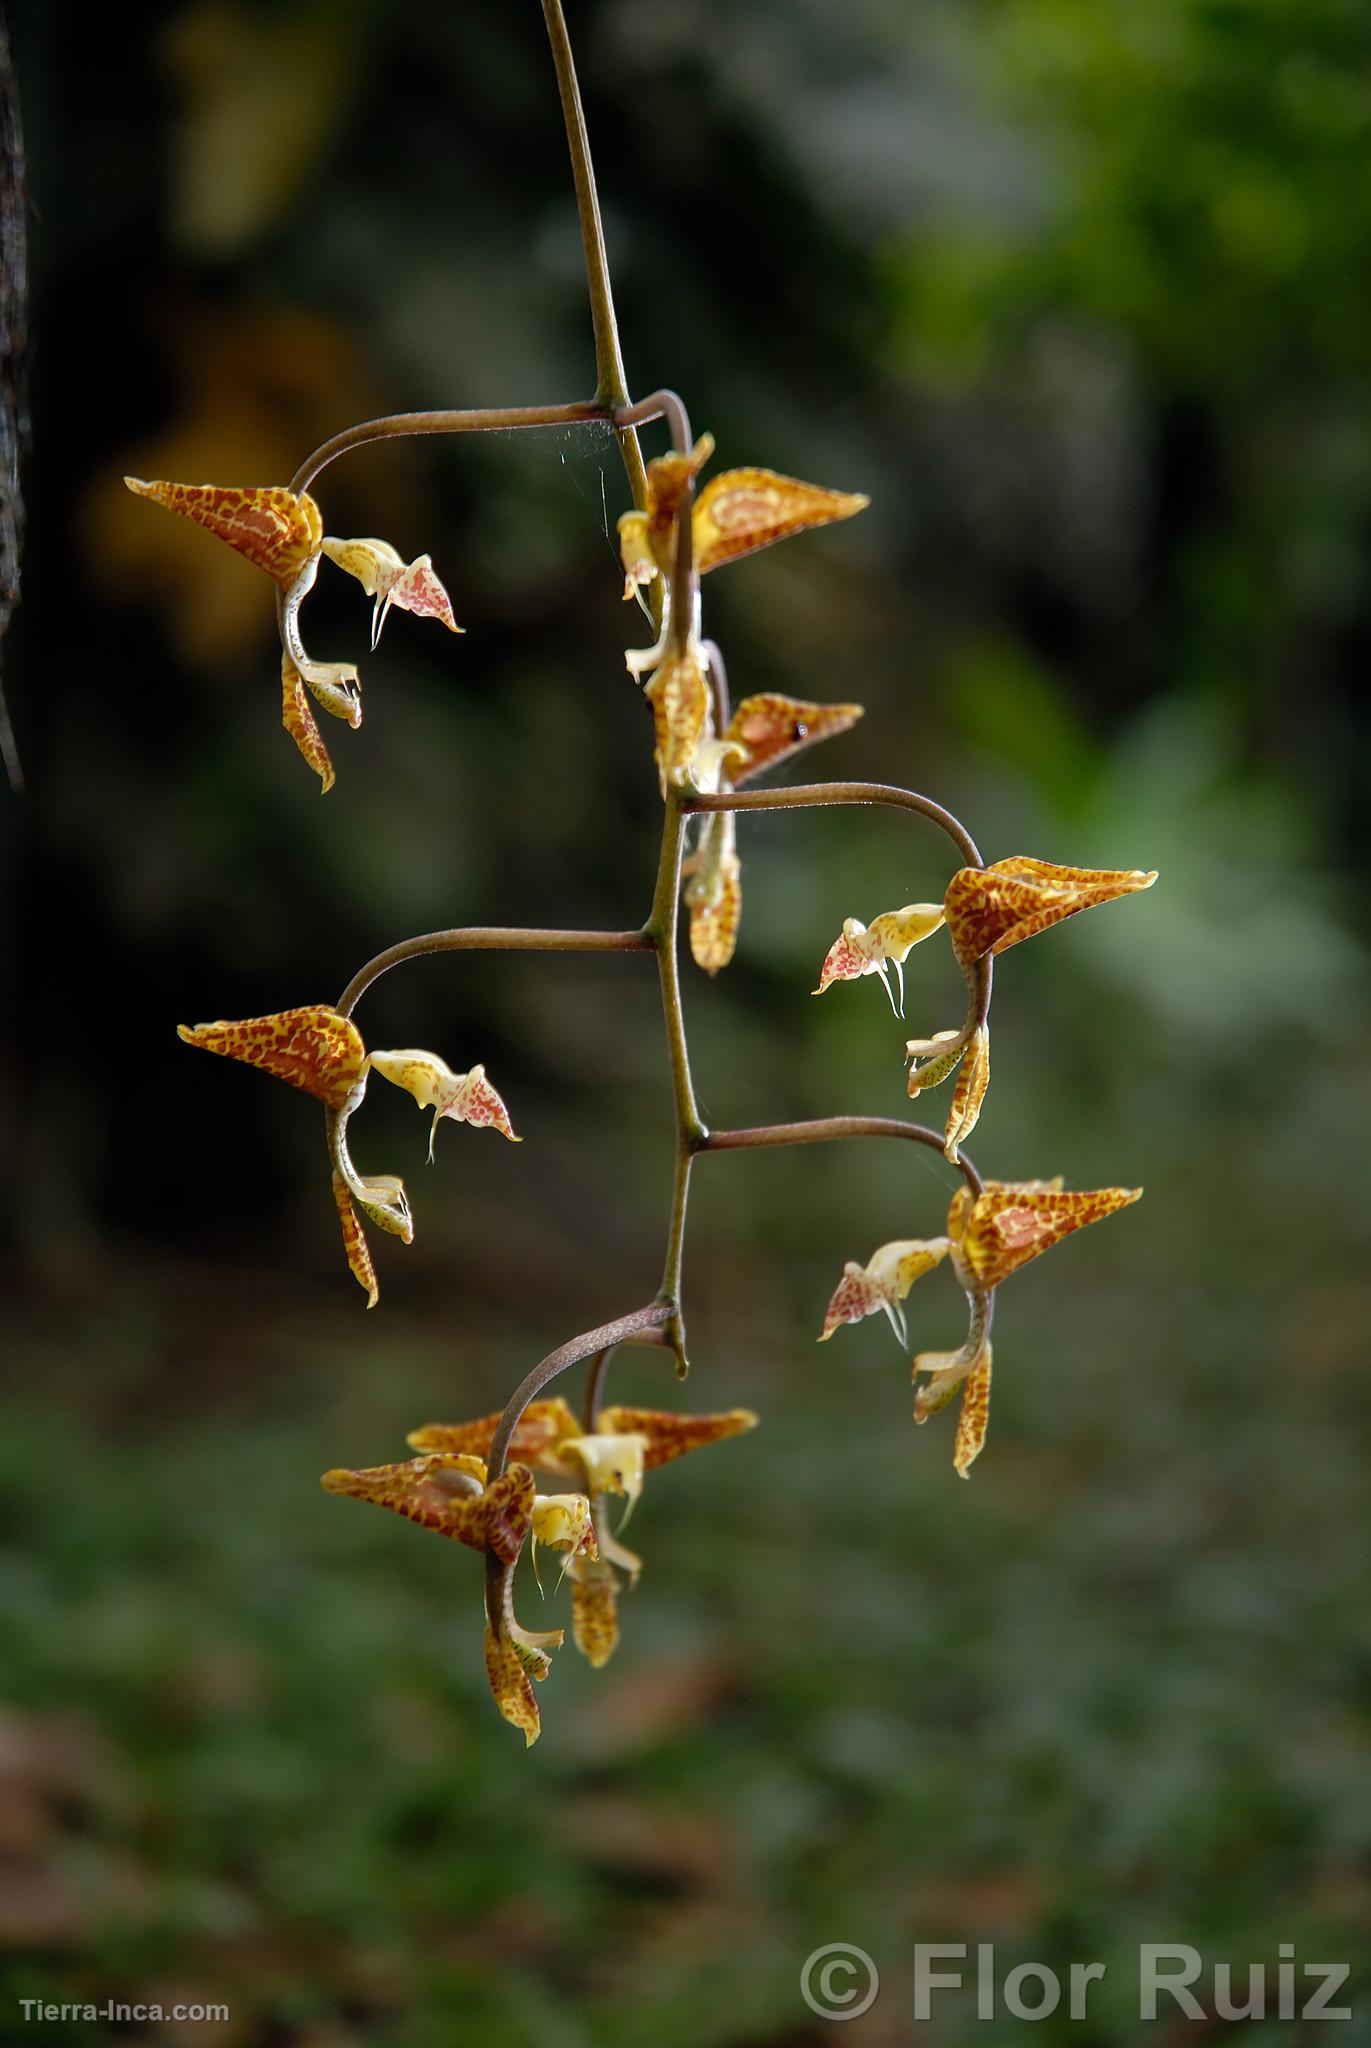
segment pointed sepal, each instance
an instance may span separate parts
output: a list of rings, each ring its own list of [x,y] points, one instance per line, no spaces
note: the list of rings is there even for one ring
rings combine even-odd
[[[178,1035],[190,1045],[255,1066],[341,1110],[364,1076],[366,1049],[355,1024],[328,1005],[313,1005],[240,1021],[221,1020],[192,1027],[178,1026]]]
[[[735,787],[778,765],[805,748],[850,729],[864,714],[864,708],[856,704],[822,704],[767,692],[747,698],[736,706],[724,737],[742,749],[742,760],[728,771]]]
[[[602,1668],[613,1655],[619,1639],[618,1582],[614,1568],[605,1559],[580,1553],[573,1556],[566,1572],[572,1587],[572,1628],[575,1645],[594,1669]]]
[[[322,520],[316,502],[306,493],[297,494],[283,487],[224,487],[213,485],[188,485],[162,480],[149,482],[125,476],[127,489],[198,525],[226,543],[274,579],[284,589],[289,589],[308,561],[319,553],[323,538]]]
[[[638,1436],[644,1438],[643,1467],[647,1472],[687,1454],[747,1432],[756,1426],[760,1418],[752,1410],[740,1409],[705,1415],[691,1415],[620,1405],[601,1410],[596,1417],[596,1430],[607,1437]]]
[[[354,1208],[351,1194],[342,1176],[335,1171],[332,1176],[332,1189],[339,1216],[346,1259],[352,1275],[367,1294],[367,1308],[375,1308],[379,1299],[379,1286],[369,1246]]]
[[[1157,871],[1099,871],[1061,866],[1024,856],[1012,856],[984,868],[968,867],[958,871],[949,883],[945,903],[948,926],[958,960],[965,968],[987,954],[996,955],[1082,911],[1152,887]]]
[[[558,1462],[558,1446],[567,1439],[583,1434],[581,1422],[563,1398],[554,1397],[530,1403],[523,1413],[510,1444],[510,1456],[543,1470],[564,1471],[571,1469]],[[428,1424],[409,1434],[408,1443],[417,1450],[462,1452],[487,1456],[501,1421],[500,1411],[469,1422],[457,1424]]]
[[[983,1193],[970,1204],[958,1250],[963,1261],[983,1287],[992,1290],[1020,1268],[1078,1230],[1098,1222],[1138,1200],[1143,1190],[1116,1188],[1083,1191],[1029,1190],[987,1181]]]
[[[692,517],[692,534],[697,570],[701,574],[800,532],[854,516],[871,502],[864,494],[845,493],[811,485],[764,468],[740,468],[719,473],[698,493]]]
[[[945,1130],[944,1155],[955,1165],[959,1159],[959,1148],[973,1134],[988,1088],[990,1073],[988,1024],[981,1024],[974,1032],[967,1048],[953,1095]]]
[[[307,764],[320,777],[321,793],[326,793],[334,786],[335,774],[327,747],[322,738],[299,672],[288,656],[283,655],[281,668],[282,684],[282,722]]]

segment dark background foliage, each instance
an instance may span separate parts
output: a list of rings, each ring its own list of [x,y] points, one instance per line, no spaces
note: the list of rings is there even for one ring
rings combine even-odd
[[[197,0],[69,25],[40,4],[10,10],[30,148],[33,438],[24,601],[6,643],[6,680],[30,790],[4,808],[7,1210],[0,1927],[18,1996],[228,2001],[233,2043],[788,2044],[828,2038],[798,1997],[799,1964],[823,1940],[860,1942],[885,1979],[853,2042],[903,2042],[915,1940],[994,1941],[1002,1962],[1104,1959],[1091,2039],[1137,2039],[1136,1944],[1186,1939],[1212,1962],[1363,1953],[1368,1910],[1364,1145],[1369,1110],[1362,897],[1371,397],[1371,19],[1353,0],[969,0],[910,9],[875,0],[578,0],[572,10],[634,388],[675,383],[728,464],[758,462],[873,496],[864,518],[711,578],[708,615],[740,689],[864,700],[869,714],[813,771],[904,779],[960,809],[988,852],[1162,869],[1159,888],[1009,956],[999,981],[995,1085],[974,1152],[988,1172],[1148,1185],[1146,1202],[1017,1279],[1003,1303],[991,1440],[969,1486],[950,1471],[950,1425],[911,1428],[906,1366],[875,1325],[812,1344],[842,1260],[940,1225],[948,1174],[862,1148],[703,1163],[688,1265],[695,1407],[755,1403],[764,1427],[653,1482],[634,1523],[647,1566],[616,1662],[597,1678],[565,1652],[543,1690],[544,1741],[526,1758],[484,1694],[475,1559],[317,1492],[319,1470],[395,1457],[418,1421],[480,1413],[544,1350],[652,1292],[669,1174],[668,1101],[655,988],[642,961],[468,958],[415,965],[367,998],[368,1037],[486,1061],[528,1143],[445,1130],[432,1170],[411,1104],[368,1101],[358,1152],[409,1177],[419,1237],[377,1246],[385,1299],[370,1318],[341,1264],[313,1106],[178,1045],[172,1024],[328,999],[379,945],[438,923],[632,924],[649,893],[657,804],[610,538],[626,497],[612,444],[597,432],[394,445],[351,457],[320,486],[329,528],[432,551],[467,637],[398,618],[364,666],[366,725],[329,731],[339,783],[324,802],[281,731],[268,585],[237,559],[121,492],[120,474],[281,481],[324,434],[373,410],[570,399],[593,382],[578,244],[552,77],[535,6]],[[808,997],[840,919],[941,892],[946,852],[902,818],[830,814],[746,826],[744,938],[728,977],[686,986],[704,1113],[718,1123],[903,1106],[899,1030],[869,985]],[[314,645],[361,656],[365,610],[332,576],[309,607]],[[956,980],[934,946],[910,962],[910,1029],[952,1021]],[[921,1343],[955,1342],[960,1305],[941,1275],[910,1299]],[[648,1352],[615,1370],[625,1398],[678,1399]],[[947,1999],[937,2040],[978,2039],[969,2004]]]

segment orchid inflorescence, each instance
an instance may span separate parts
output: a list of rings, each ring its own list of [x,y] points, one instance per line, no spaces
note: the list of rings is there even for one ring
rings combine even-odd
[[[564,1631],[524,1629],[514,1613],[514,1568],[541,1545],[560,1554],[571,1587],[573,1639],[594,1667],[605,1664],[618,1642],[618,1590],[636,1584],[641,1562],[619,1539],[649,1470],[753,1427],[749,1410],[697,1416],[602,1404],[606,1363],[622,1342],[662,1345],[687,1370],[681,1287],[688,1193],[695,1160],[710,1152],[861,1137],[899,1137],[941,1152],[960,1176],[940,1237],[895,1239],[842,1271],[820,1338],[883,1309],[904,1348],[907,1295],[917,1278],[947,1260],[967,1299],[968,1333],[959,1349],[914,1355],[915,1421],[923,1422],[961,1393],[953,1463],[964,1478],[986,1439],[992,1360],[990,1331],[999,1284],[1064,1237],[1138,1199],[1139,1189],[1067,1192],[1059,1179],[984,1180],[963,1150],[982,1112],[989,1081],[989,1016],[993,957],[1081,911],[1151,886],[1153,872],[1092,871],[1017,854],[986,865],[965,827],[933,800],[891,785],[856,782],[745,788],[804,748],[852,729],[863,707],[759,692],[732,707],[721,653],[703,634],[700,577],[793,535],[856,515],[868,501],[753,466],[722,471],[695,489],[715,449],[711,435],[693,439],[682,402],[665,390],[635,404],[628,400],[574,72],[558,0],[544,0],[582,210],[599,376],[595,398],[567,405],[400,415],[348,429],[313,453],[289,485],[234,487],[128,480],[131,489],[226,541],[275,581],[282,652],[283,722],[327,793],[335,778],[309,700],[356,728],[362,716],[357,667],[313,660],[304,647],[299,614],[325,559],[356,578],[373,601],[372,649],[392,607],[460,628],[427,554],[407,562],[387,541],[328,537],[312,485],[329,462],[372,439],[488,428],[607,423],[617,431],[635,504],[618,522],[625,595],[651,618],[654,640],[625,654],[649,710],[664,819],[654,898],[642,926],[619,932],[460,927],[399,942],[361,968],[339,1000],[179,1030],[190,1044],[260,1068],[323,1102],[331,1186],[349,1268],[374,1307],[380,1286],[361,1218],[408,1244],[415,1230],[404,1180],[354,1167],[348,1133],[373,1071],[433,1112],[428,1154],[443,1119],[494,1130],[517,1143],[504,1102],[478,1063],[456,1072],[439,1054],[415,1048],[368,1050],[352,1013],[378,975],[420,954],[465,950],[641,952],[655,957],[664,1006],[677,1139],[664,1274],[651,1302],[570,1340],[532,1369],[499,1415],[415,1430],[409,1460],[324,1475],[325,1490],[372,1502],[481,1553],[485,1561],[486,1668],[500,1712],[533,1742],[541,1725],[532,1683],[543,1679]],[[729,965],[739,940],[743,897],[736,825],[742,812],[878,803],[921,814],[950,837],[959,861],[941,899],[847,919],[823,960],[816,992],[876,974],[900,1016],[910,951],[945,927],[968,991],[963,1022],[905,1042],[908,1094],[922,1094],[957,1075],[942,1133],[896,1118],[848,1116],[711,1133],[696,1105],[680,992],[677,931],[684,901],[692,959],[711,976]],[[589,1363],[583,1415],[545,1389],[566,1369]],[[670,427],[671,450],[643,464],[636,429],[660,418]],[[539,1492],[536,1473],[572,1489]],[[610,1498],[626,1503],[612,1528]]]

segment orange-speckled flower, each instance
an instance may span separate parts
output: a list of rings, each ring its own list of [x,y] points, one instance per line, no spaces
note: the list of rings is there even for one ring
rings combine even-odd
[[[752,1427],[757,1418],[750,1411],[696,1417],[623,1406],[602,1409],[588,1432],[564,1400],[556,1396],[529,1404],[510,1440],[511,1465],[488,1485],[485,1462],[501,1422],[499,1413],[465,1423],[428,1425],[412,1433],[409,1442],[421,1455],[401,1463],[358,1471],[335,1470],[323,1476],[325,1490],[373,1502],[448,1537],[493,1555],[502,1569],[487,1591],[486,1665],[499,1711],[534,1742],[541,1722],[531,1684],[544,1678],[563,1631],[529,1632],[518,1625],[513,1608],[513,1568],[526,1544],[546,1544],[566,1553],[565,1576],[571,1580],[575,1642],[593,1665],[603,1665],[617,1644],[618,1569],[636,1581],[641,1561],[618,1542],[605,1523],[604,1500],[609,1492],[623,1493],[632,1507],[646,1471]],[[542,1495],[536,1491],[532,1467],[574,1477],[585,1492]]]
[[[905,1336],[901,1303],[913,1282],[947,1256],[969,1303],[969,1327],[965,1342],[956,1352],[922,1352],[913,1360],[916,1422],[923,1423],[963,1389],[962,1411],[954,1448],[954,1467],[964,1478],[983,1445],[988,1419],[992,1364],[990,1333],[995,1288],[1022,1266],[1072,1233],[1136,1201],[1143,1191],[1115,1188],[1067,1193],[1060,1180],[1014,1183],[987,1181],[977,1196],[965,1185],[952,1197],[945,1238],[893,1242],[878,1249],[865,1268],[850,1261],[830,1303],[821,1337],[828,1338],[839,1326],[884,1309],[903,1344]]]
[[[621,557],[625,573],[625,598],[632,598],[661,574],[666,594],[659,637],[651,648],[626,650],[626,665],[634,676],[650,675],[644,690],[653,708],[658,766],[663,788],[686,780],[698,743],[711,735],[709,695],[699,643],[698,608],[682,633],[673,633],[670,615],[670,578],[675,556],[678,517],[696,476],[713,452],[713,438],[706,433],[688,456],[675,451],[648,464],[645,508],[623,515],[619,523]],[[713,480],[696,500],[691,525],[694,563],[699,574],[799,531],[853,515],[869,502],[862,496],[822,490],[766,470],[730,471]],[[724,944],[712,933],[703,949],[721,965]],[[789,745],[755,764],[752,773],[793,748]]]
[[[323,553],[359,580],[374,599],[372,647],[391,605],[434,618],[459,632],[448,597],[426,554],[407,564],[387,542],[372,539],[340,540],[325,535],[319,509],[311,495],[279,486],[233,487],[125,479],[128,489],[205,528],[269,575],[281,589],[280,622],[282,645],[283,724],[327,793],[334,780],[332,764],[305,696],[306,688],[324,709],[356,730],[362,719],[358,670],[354,664],[316,662],[305,649],[299,621],[300,607],[314,585]]]
[[[987,954],[996,955],[1078,912],[1151,887],[1157,878],[1156,871],[1098,871],[1060,866],[1024,856],[1012,856],[984,868],[966,867],[955,873],[944,898],[948,926],[958,960],[967,967]]]
[[[426,1528],[494,1558],[501,1567],[498,1604],[486,1630],[486,1669],[499,1711],[524,1732],[528,1744],[537,1739],[541,1722],[529,1681],[546,1677],[552,1652],[563,1640],[562,1630],[531,1632],[519,1626],[513,1611],[513,1569],[527,1544],[533,1552],[539,1542],[567,1553],[568,1565],[598,1559],[589,1501],[581,1495],[540,1495],[528,1466],[515,1462],[489,1483],[483,1458],[471,1452],[442,1450],[394,1464],[359,1470],[335,1469],[322,1476],[324,1490],[377,1504]]]
[[[854,516],[869,504],[867,496],[821,488],[758,467],[723,471],[699,492],[692,511],[692,542],[697,572],[702,574],[797,533]],[[688,458],[674,452],[648,464],[646,509],[623,514],[618,524],[628,598],[660,572],[669,575],[672,566],[675,520],[688,485],[714,453],[713,436],[704,434]]]
[[[945,920],[941,904],[914,904],[877,916],[869,927],[853,916],[845,919],[841,934],[825,955],[819,987],[812,993],[823,994],[835,981],[856,979],[871,974],[880,975],[895,1015],[903,1015],[903,963],[914,946],[938,930]],[[899,1002],[889,980],[889,966],[894,965],[899,987]]]
[[[566,1574],[572,1585],[574,1639],[593,1665],[604,1664],[618,1640],[616,1568],[635,1583],[642,1561],[619,1541],[608,1525],[605,1503],[609,1493],[622,1494],[631,1509],[642,1488],[644,1474],[689,1453],[749,1430],[759,1418],[747,1409],[697,1417],[615,1404],[596,1413],[594,1431],[587,1431],[563,1399],[556,1397],[530,1403],[511,1438],[510,1453],[537,1469],[573,1478],[588,1494],[595,1541],[572,1552]],[[429,1424],[411,1434],[408,1442],[419,1451],[481,1456],[488,1452],[501,1418],[496,1413],[463,1424]]]
[[[320,776],[325,791],[333,784],[332,766],[302,692],[306,686],[324,708],[356,729],[362,719],[356,666],[315,662],[305,650],[299,631],[299,606],[313,585],[324,544],[321,514],[312,496],[278,486],[226,487],[127,478],[128,489],[205,528],[269,575],[282,591],[283,722],[306,761]]]
[[[382,1229],[408,1243],[413,1239],[413,1224],[403,1179],[390,1174],[362,1175],[353,1167],[348,1144],[348,1126],[365,1095],[368,1076],[373,1065],[435,1110],[435,1123],[445,1116],[477,1125],[488,1125],[513,1138],[503,1103],[479,1066],[457,1076],[438,1056],[416,1050],[369,1054],[355,1024],[328,1005],[313,1005],[267,1016],[177,1029],[187,1043],[254,1065],[321,1099],[331,1111],[332,1186],[349,1267],[373,1307],[380,1296],[372,1257],[356,1213],[358,1209]]]

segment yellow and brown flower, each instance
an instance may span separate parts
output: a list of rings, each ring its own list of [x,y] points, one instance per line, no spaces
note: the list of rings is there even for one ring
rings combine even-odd
[[[365,539],[345,541],[325,536],[320,509],[310,494],[279,486],[227,487],[125,477],[129,490],[204,528],[261,569],[278,585],[282,650],[282,723],[327,794],[336,777],[305,690],[327,711],[357,729],[362,717],[358,671],[354,664],[316,662],[305,649],[299,623],[300,605],[313,587],[324,554],[357,578],[375,599],[372,639],[373,648],[390,605],[435,618],[459,632],[448,597],[426,554],[408,564],[384,541]]]
[[[988,1420],[992,1362],[990,1334],[994,1292],[1005,1279],[1067,1236],[1138,1200],[1143,1190],[1115,1188],[1067,1192],[1059,1180],[1015,1183],[987,1181],[978,1195],[964,1185],[952,1198],[944,1238],[899,1241],[880,1247],[865,1267],[850,1261],[830,1303],[821,1337],[829,1338],[838,1327],[883,1309],[904,1343],[902,1302],[913,1282],[947,1257],[967,1298],[970,1318],[967,1339],[957,1352],[922,1352],[912,1361],[916,1386],[915,1421],[922,1424],[963,1389],[962,1407],[954,1449],[954,1467],[964,1479],[984,1443]]]
[[[408,1243],[413,1239],[413,1224],[404,1183],[395,1175],[360,1175],[353,1165],[348,1145],[348,1123],[364,1098],[368,1076],[373,1068],[434,1111],[433,1133],[443,1118],[494,1128],[517,1143],[502,1101],[479,1066],[457,1075],[436,1055],[409,1049],[369,1054],[356,1024],[329,1005],[310,1005],[267,1016],[178,1027],[178,1035],[191,1045],[252,1065],[323,1101],[331,1113],[332,1192],[338,1209],[348,1267],[367,1294],[369,1307],[376,1306],[379,1290],[370,1250],[355,1210],[359,1209],[380,1228]]]

